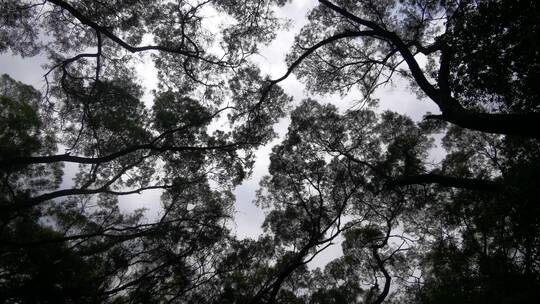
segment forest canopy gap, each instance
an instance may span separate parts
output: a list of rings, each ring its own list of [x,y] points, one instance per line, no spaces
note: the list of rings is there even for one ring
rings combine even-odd
[[[44,58],[42,88],[20,81],[0,68],[0,303],[504,303],[528,303],[540,297],[540,52],[540,8],[537,1],[515,0],[316,0],[304,19],[286,20],[279,11],[296,9],[301,0],[110,0],[0,0],[0,53],[11,58]],[[254,203],[266,213],[259,238],[240,238],[234,232],[235,188],[250,178],[262,148],[272,144],[267,175],[261,178]],[[419,122],[395,111],[378,109],[379,91],[388,85],[407,85],[420,102],[435,106],[439,113],[418,113],[424,117]],[[301,25],[285,58],[286,68],[276,77],[267,76],[256,59],[264,48],[297,23]],[[119,208],[119,198],[158,190],[161,195],[159,217],[150,219],[142,208],[128,212]],[[150,88],[136,74],[137,65],[146,54],[157,72],[157,88]],[[343,252],[320,269],[307,267],[320,253],[339,243]],[[296,101],[283,84],[294,76],[306,88],[301,99]],[[357,106],[344,111],[337,107],[353,95]],[[441,160],[433,162],[430,156],[440,138]],[[278,139],[276,125],[285,118],[289,126]],[[152,89],[150,106],[143,101],[144,93]],[[323,102],[324,96],[332,96],[333,102]]]

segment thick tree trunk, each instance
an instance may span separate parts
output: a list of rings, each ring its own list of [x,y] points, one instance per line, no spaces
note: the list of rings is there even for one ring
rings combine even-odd
[[[457,113],[447,114],[443,113],[439,118],[464,128],[489,133],[511,135],[529,137],[540,139],[540,114],[536,113],[520,114],[499,114],[477,113],[464,110]]]

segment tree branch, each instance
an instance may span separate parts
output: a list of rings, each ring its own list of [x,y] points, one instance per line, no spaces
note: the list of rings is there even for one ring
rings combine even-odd
[[[523,136],[536,138],[540,138],[540,113],[514,114],[494,114],[474,112],[466,109],[454,98],[446,88],[446,79],[449,68],[448,53],[443,52],[441,60],[440,80],[442,85],[439,89],[435,87],[429,82],[409,48],[398,35],[393,32],[388,31],[375,23],[358,17],[344,9],[326,0],[319,0],[319,2],[341,15],[356,23],[367,27],[373,30],[376,36],[384,37],[396,47],[407,64],[412,75],[418,85],[431,100],[437,104],[442,113],[441,118],[446,121],[465,128],[491,133]]]
[[[336,34],[327,38],[306,49],[289,67],[284,75],[279,78],[270,81],[270,82],[263,90],[259,104],[263,102],[266,98],[270,90],[273,86],[287,78],[302,61],[314,52],[323,46],[344,38],[351,38],[363,36],[368,36],[377,34],[373,31],[352,31]]]
[[[73,156],[68,153],[49,156],[44,156],[26,157],[9,159],[0,161],[0,168],[3,168],[20,165],[25,165],[43,163],[67,162],[85,164],[97,164],[112,161],[120,157],[139,150],[147,150],[161,152],[165,152],[169,151],[173,152],[196,151],[203,151],[223,149],[229,149],[237,146],[252,144],[247,142],[243,142],[241,143],[233,143],[216,146],[158,146],[151,144],[134,145],[114,153],[100,157],[89,157]]]
[[[215,64],[219,64],[221,63],[200,56],[201,51],[190,51],[179,48],[168,47],[160,45],[137,46],[132,46],[117,36],[108,29],[91,20],[86,16],[70,4],[65,1],[59,0],[47,0],[50,2],[66,10],[83,24],[89,26],[96,31],[104,35],[125,49],[132,53],[151,50],[155,50],[169,53],[178,54]]]
[[[410,176],[399,177],[389,182],[388,185],[393,186],[401,186],[423,184],[437,184],[441,186],[474,190],[478,190],[494,192],[501,192],[503,188],[501,184],[493,181],[473,178],[460,178],[431,173],[426,174],[422,174]]]

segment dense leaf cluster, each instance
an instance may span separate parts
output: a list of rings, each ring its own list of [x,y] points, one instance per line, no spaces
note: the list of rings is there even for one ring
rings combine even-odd
[[[262,74],[251,58],[262,44],[270,43],[287,23],[276,16],[276,9],[287,4],[285,0],[248,0],[172,1],[0,0],[0,51],[19,57],[44,56],[48,58],[42,91],[4,75],[0,76],[0,303],[493,303],[524,303],[540,297],[540,162],[538,96],[538,6],[535,1],[322,0],[310,12],[287,57],[288,69],[282,77],[272,80]],[[291,118],[286,136],[271,150],[269,174],[261,180],[255,203],[267,212],[259,239],[239,239],[232,232],[235,199],[233,190],[250,175],[257,150],[275,137],[274,124],[286,114]],[[417,122],[399,113],[376,111],[375,89],[395,80],[407,79],[418,96],[437,105],[441,113]],[[291,99],[277,84],[294,72],[312,94],[359,94],[364,105],[345,111],[308,97],[287,113]],[[157,216],[144,210],[126,211],[122,204],[154,190],[160,195]],[[150,58],[158,73],[158,86],[152,92],[136,77],[135,65]],[[338,243],[344,252],[321,269],[307,267],[321,252]]]

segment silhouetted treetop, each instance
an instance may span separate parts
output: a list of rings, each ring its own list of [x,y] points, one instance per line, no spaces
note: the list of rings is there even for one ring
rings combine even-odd
[[[0,0],[0,54],[44,60],[42,84],[24,84],[3,73],[0,77],[0,303],[296,303],[525,303],[540,298],[540,117],[538,103],[540,13],[537,2],[528,0],[361,0],[320,0],[309,12],[286,57],[287,71],[273,80],[258,66],[261,46],[271,44],[294,20],[282,20],[283,10],[297,9],[296,1],[276,0],[113,0]],[[251,182],[238,187],[252,175],[257,157],[264,158],[269,150],[269,172],[260,179],[254,202],[265,214],[261,233],[256,239],[238,237],[236,200],[249,196]],[[378,89],[386,85],[408,85],[421,102],[434,102],[441,113],[427,113],[420,122],[395,111],[377,109]],[[306,86],[307,96],[295,101],[279,83],[293,74]],[[360,102],[346,111],[337,106],[345,94]],[[325,104],[319,94],[333,97]],[[288,122],[286,133],[278,127]]]
[[[284,77],[293,72],[306,82],[308,89],[319,93],[348,92],[354,88],[360,92],[364,102],[370,103],[375,89],[401,76],[410,80],[418,93],[434,102],[441,111],[441,115],[426,115],[430,119],[440,119],[467,128],[489,133],[510,134],[538,138],[538,125],[537,96],[532,85],[538,74],[535,70],[538,54],[532,51],[537,42],[536,35],[537,14],[533,13],[537,5],[528,1],[334,1],[319,0],[320,5],[310,12],[308,23],[296,38],[296,43],[288,58],[289,70]],[[511,9],[511,15],[502,13]]]

